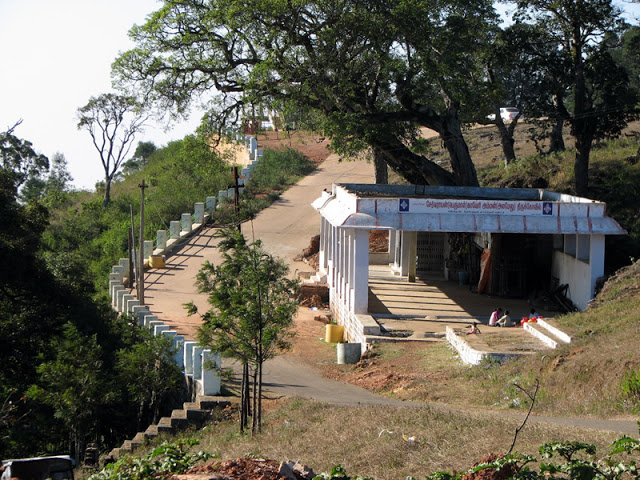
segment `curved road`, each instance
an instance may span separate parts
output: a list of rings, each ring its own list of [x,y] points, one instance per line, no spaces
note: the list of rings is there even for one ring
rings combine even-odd
[[[320,194],[323,189],[331,189],[332,183],[372,183],[374,178],[373,165],[365,162],[339,162],[337,155],[331,155],[318,169],[285,192],[279,200],[259,214],[253,222],[243,225],[243,231],[249,239],[261,239],[266,250],[288,262],[292,272],[303,270],[313,274],[312,270],[307,264],[292,261],[308,246],[311,237],[320,232],[320,216],[310,205]],[[147,303],[154,314],[188,338],[192,338],[199,323],[199,318],[186,316],[183,304],[192,301],[204,311],[207,307],[206,296],[197,293],[194,283],[196,274],[206,259],[216,264],[220,259],[216,246],[213,229],[203,229],[200,234],[192,238],[167,259],[167,269],[149,270],[145,278]],[[266,395],[272,397],[295,395],[341,405],[371,405],[417,407],[422,405],[385,398],[359,387],[323,378],[319,372],[292,356],[283,355],[267,362],[264,368]],[[639,427],[635,421],[609,420],[532,416],[529,421],[566,425],[637,435]],[[505,417],[524,418],[524,414],[513,414],[501,412],[483,412],[483,414]]]

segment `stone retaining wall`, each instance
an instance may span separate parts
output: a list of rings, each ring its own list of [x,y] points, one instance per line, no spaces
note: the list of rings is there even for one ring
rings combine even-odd
[[[219,395],[222,381],[218,373],[220,365],[220,355],[193,342],[185,339],[156,316],[151,314],[148,306],[141,305],[136,292],[125,286],[124,280],[128,273],[129,259],[123,258],[113,267],[109,277],[109,291],[113,308],[119,313],[133,317],[141,327],[149,328],[155,336],[161,335],[171,338],[176,351],[175,361],[185,374],[187,384],[193,386],[193,395]],[[199,232],[224,198],[231,197],[235,194],[233,189],[219,191],[217,196],[207,197],[205,201],[194,204],[194,213],[182,213],[180,220],[171,221],[168,230],[158,230],[154,241],[144,241],[143,256],[151,261],[151,256],[164,257],[170,255],[173,250],[187,239]],[[251,162],[241,171],[245,183],[249,180],[253,169],[262,155],[262,151],[257,148],[257,140],[252,136],[237,135],[236,141],[246,148]],[[136,260],[133,265],[140,265]]]

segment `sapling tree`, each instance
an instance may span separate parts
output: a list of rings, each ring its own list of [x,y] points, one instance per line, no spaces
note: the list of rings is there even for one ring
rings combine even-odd
[[[221,239],[218,247],[223,256],[223,261],[217,266],[207,261],[196,278],[200,293],[207,293],[212,308],[203,315],[204,322],[198,333],[199,342],[224,355],[235,359],[245,366],[252,379],[253,393],[252,434],[261,431],[262,389],[263,363],[289,348],[294,318],[298,305],[293,296],[297,288],[297,281],[287,278],[288,268],[285,263],[264,251],[260,241],[249,243],[240,232],[226,228],[218,233]],[[241,431],[247,426],[248,389],[242,388],[242,402]],[[197,309],[192,303],[187,305],[190,314],[196,313]]]

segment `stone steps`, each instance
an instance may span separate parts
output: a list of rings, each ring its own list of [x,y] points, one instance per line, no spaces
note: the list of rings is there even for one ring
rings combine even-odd
[[[108,456],[114,459],[124,454],[133,453],[142,446],[149,440],[154,438],[161,434],[174,434],[191,426],[199,428],[209,419],[213,410],[221,410],[234,403],[239,403],[239,399],[232,397],[206,396],[197,396],[195,402],[185,402],[182,409],[177,409],[173,410],[170,417],[162,417],[155,425],[151,425],[143,432],[139,432],[130,440],[125,440],[120,448],[115,448],[110,452]]]
[[[571,339],[567,334],[552,326],[544,320],[540,319],[536,322],[527,322],[523,324],[523,329],[538,339],[546,345],[554,349],[563,344],[570,343]]]

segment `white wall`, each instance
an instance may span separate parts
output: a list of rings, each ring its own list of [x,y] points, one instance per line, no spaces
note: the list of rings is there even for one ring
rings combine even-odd
[[[604,274],[604,235],[591,235],[590,242],[589,262],[579,260],[576,256],[567,254],[558,250],[553,250],[552,265],[552,275],[559,279],[560,284],[569,284],[567,295],[578,308],[582,310],[586,309],[589,302],[593,297],[597,279]]]

